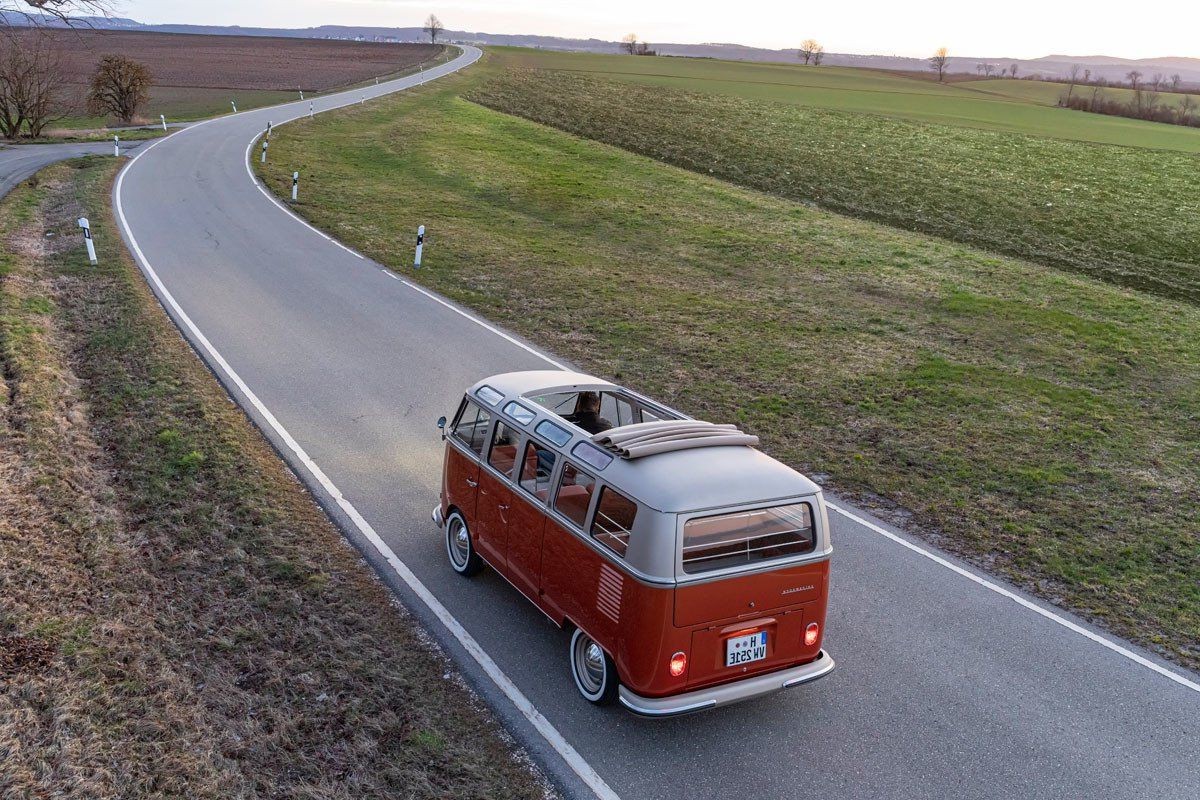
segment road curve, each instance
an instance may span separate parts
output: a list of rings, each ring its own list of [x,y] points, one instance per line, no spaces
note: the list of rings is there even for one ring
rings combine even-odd
[[[831,517],[835,550],[827,645],[840,667],[828,678],[803,689],[704,715],[657,722],[638,719],[618,708],[595,709],[577,697],[568,672],[565,637],[494,573],[467,582],[452,573],[428,514],[436,499],[442,452],[432,420],[451,411],[464,387],[487,373],[547,366],[539,351],[337,244],[293,217],[261,189],[247,170],[247,149],[264,127],[308,114],[308,101],[224,117],[186,129],[147,149],[123,171],[114,193],[125,236],[152,286],[184,334],[343,528],[455,659],[516,735],[570,794],[627,798],[733,797],[910,798],[1197,798],[1200,791],[1200,679],[975,573],[842,503]],[[474,62],[479,51],[467,47],[460,58],[416,76],[314,100],[317,112],[428,81]]]
[[[18,184],[44,167],[61,160],[89,155],[104,155],[113,153],[113,144],[109,142],[33,144],[28,145],[0,146],[0,197],[4,196]],[[146,142],[142,140],[121,143],[121,154],[125,155],[135,151]]]

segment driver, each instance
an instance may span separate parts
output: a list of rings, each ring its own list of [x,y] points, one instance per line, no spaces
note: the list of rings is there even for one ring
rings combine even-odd
[[[592,391],[585,391],[580,393],[577,401],[576,410],[572,420],[577,425],[589,433],[594,435],[613,428],[612,423],[600,416],[601,399],[599,393]]]

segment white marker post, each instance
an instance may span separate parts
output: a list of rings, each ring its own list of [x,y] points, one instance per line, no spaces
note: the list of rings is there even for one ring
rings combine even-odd
[[[302,88],[299,89],[300,98],[303,102],[304,98],[304,94]]]
[[[88,218],[78,218],[78,225],[83,231],[89,259],[91,265],[96,265],[98,262],[91,233]]]
[[[365,95],[361,95],[360,98],[360,104],[364,104],[365,102]]]
[[[231,104],[233,111],[233,113],[237,113],[237,109],[236,102],[232,100],[231,99]]]
[[[167,131],[167,124],[165,120],[165,115],[160,114],[160,118],[162,126],[163,132]]]
[[[310,118],[314,116],[314,105],[310,100],[309,116]]]
[[[114,134],[114,157],[120,157],[119,142],[119,136]]]
[[[269,143],[265,138],[262,143],[260,163],[266,163],[267,157],[267,152]]]
[[[265,133],[266,138],[269,139],[271,135],[273,123],[269,120]]]
[[[414,263],[414,267],[417,268],[421,267],[425,229],[425,225],[420,225],[418,229]]]
[[[297,170],[293,175],[292,191],[291,198],[293,202],[297,201],[298,197],[298,182],[299,174]]]

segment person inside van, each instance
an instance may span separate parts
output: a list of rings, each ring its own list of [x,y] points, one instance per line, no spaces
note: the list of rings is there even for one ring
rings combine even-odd
[[[612,423],[600,416],[601,398],[599,393],[592,391],[584,391],[579,394],[575,413],[568,419],[592,435],[603,432],[612,428]]]

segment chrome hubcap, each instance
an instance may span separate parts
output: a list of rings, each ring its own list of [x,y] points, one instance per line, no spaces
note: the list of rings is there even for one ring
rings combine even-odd
[[[589,694],[594,694],[600,691],[604,684],[605,674],[604,654],[600,647],[593,641],[585,637],[581,637],[579,647],[577,647],[578,672],[581,682]]]
[[[466,564],[470,554],[469,536],[466,527],[456,518],[452,523],[449,538],[451,546],[451,555],[456,565],[461,567]]]

